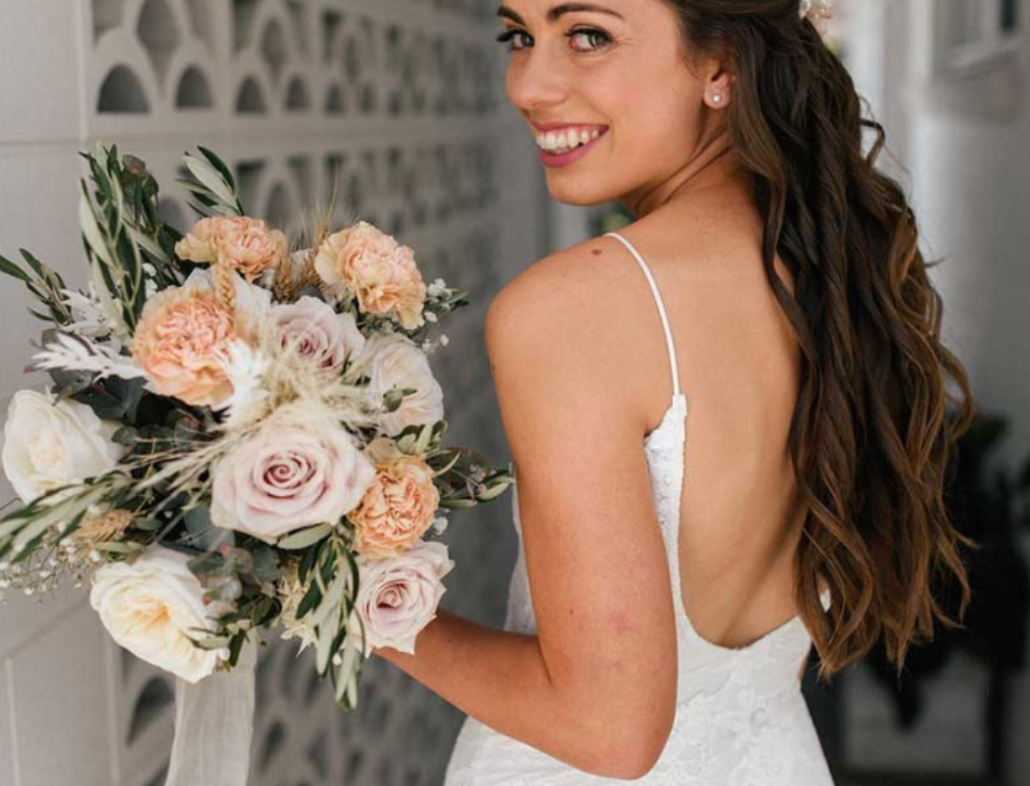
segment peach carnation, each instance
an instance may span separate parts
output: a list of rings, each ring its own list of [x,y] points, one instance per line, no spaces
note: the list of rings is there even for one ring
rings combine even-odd
[[[401,554],[415,543],[432,524],[440,501],[440,495],[433,481],[433,470],[420,458],[405,456],[396,460],[376,465],[376,477],[365,493],[360,504],[347,515],[356,528],[355,550],[367,557],[387,557]]]
[[[220,361],[230,342],[236,338],[235,320],[232,314],[222,307],[213,291],[196,287],[176,287],[159,292],[147,301],[133,337],[131,353],[148,377],[148,388],[160,395],[172,396],[192,405],[216,406],[232,394],[232,386]]]
[[[175,245],[175,252],[181,259],[204,263],[220,262],[239,272],[250,283],[265,270],[278,268],[288,257],[288,246],[286,238],[281,231],[268,228],[264,220],[242,217],[213,217],[200,219],[189,234]]]
[[[389,315],[394,318],[406,329],[418,328],[425,322],[422,314],[427,288],[414,259],[413,250],[364,221],[329,236],[319,249],[315,261],[316,273],[339,295],[350,293],[357,297],[359,307],[364,312],[381,316]]]

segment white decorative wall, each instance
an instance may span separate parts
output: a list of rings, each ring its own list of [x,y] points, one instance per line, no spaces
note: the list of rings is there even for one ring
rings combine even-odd
[[[458,313],[446,329],[452,343],[432,358],[446,390],[452,443],[474,445],[498,463],[508,460],[482,341],[482,313],[496,290],[518,270],[546,253],[548,230],[535,144],[503,97],[504,49],[494,42],[493,6],[478,0],[2,0],[0,35],[0,253],[10,257],[26,246],[80,287],[85,281],[77,218],[77,179],[85,173],[77,152],[108,140],[144,159],[165,187],[162,211],[182,229],[193,219],[174,181],[180,155],[199,143],[217,150],[235,168],[247,210],[298,231],[298,210],[338,192],[337,219],[361,216],[411,244],[428,279],[438,276],[473,293],[474,305]],[[172,733],[170,680],[111,643],[89,606],[84,586],[46,599],[13,597],[0,606],[0,786],[161,786]],[[335,708],[307,653],[296,659],[294,642],[272,643],[259,660],[257,725],[251,779],[255,786],[438,784],[462,715],[383,660],[369,661],[357,711],[346,715]],[[507,499],[453,520],[445,538],[457,563],[441,605],[487,624],[501,625],[515,542]],[[0,281],[0,408],[17,389],[44,386],[46,378],[21,374],[41,325],[27,314],[25,293],[7,278]],[[6,482],[0,485],[0,504],[14,498]]]

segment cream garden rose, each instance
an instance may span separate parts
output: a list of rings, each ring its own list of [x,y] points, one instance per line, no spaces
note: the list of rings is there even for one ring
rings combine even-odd
[[[419,632],[435,618],[439,602],[446,589],[441,580],[454,568],[454,562],[449,559],[446,545],[438,542],[420,542],[402,555],[384,559],[369,559],[360,555],[356,557],[359,567],[359,589],[348,628],[366,656],[371,654],[373,647],[389,647],[411,654],[415,654],[415,640]],[[361,622],[365,629],[365,638],[361,636]]]
[[[175,253],[182,259],[203,263],[222,262],[238,272],[250,283],[265,270],[278,268],[288,258],[288,244],[284,233],[276,229],[270,229],[264,220],[234,216],[202,218],[193,228],[190,233],[176,244]]]
[[[364,362],[368,362],[369,386],[370,393],[378,400],[392,389],[416,389],[416,393],[406,396],[395,411],[383,414],[380,420],[380,426],[383,432],[391,436],[398,434],[408,425],[431,425],[444,417],[443,391],[433,374],[426,355],[419,347],[401,334],[378,334],[369,339],[366,345]]]
[[[376,478],[366,492],[360,505],[347,516],[355,527],[356,535],[354,547],[357,552],[369,557],[384,557],[398,555],[413,545],[433,523],[441,497],[433,479],[433,471],[423,459],[413,456],[406,456],[395,460],[377,464]]]
[[[91,578],[90,602],[115,642],[143,660],[172,673],[191,683],[195,683],[214,672],[217,665],[229,656],[228,649],[203,650],[193,642],[206,635],[203,631],[213,631],[215,614],[229,610],[221,603],[205,606],[203,600],[204,590],[199,580],[188,568],[188,557],[180,552],[161,546],[153,546],[133,562],[111,562],[100,567]]]
[[[274,324],[278,341],[281,347],[293,346],[300,355],[309,359],[328,370],[341,370],[348,356],[359,354],[363,351],[366,341],[357,326],[355,318],[351,313],[338,314],[330,305],[315,297],[305,296],[291,304],[274,306],[270,315]]]
[[[67,399],[56,403],[53,394],[24,390],[14,394],[8,409],[4,432],[2,459],[3,470],[19,498],[26,504],[48,491],[58,487],[80,482],[111,470],[125,453],[125,447],[112,442],[111,437],[120,424],[99,419],[89,406]]]
[[[292,531],[321,523],[334,524],[358,504],[377,473],[372,462],[360,451],[353,438],[332,416],[331,412],[305,402],[295,402],[280,408],[263,424],[258,432],[235,447],[214,466],[211,515],[214,525],[249,534],[271,544]]]
[[[315,259],[316,273],[339,295],[352,294],[357,298],[360,309],[367,313],[395,318],[406,330],[416,328],[424,324],[423,310],[427,289],[415,261],[412,249],[363,220],[353,226],[329,236],[320,247]]]

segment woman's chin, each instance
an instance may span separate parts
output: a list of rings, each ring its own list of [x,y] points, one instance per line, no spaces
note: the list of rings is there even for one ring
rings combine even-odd
[[[554,201],[571,206],[582,207],[592,207],[603,204],[615,198],[617,195],[577,186],[571,183],[555,183],[548,177],[548,188],[550,196]]]

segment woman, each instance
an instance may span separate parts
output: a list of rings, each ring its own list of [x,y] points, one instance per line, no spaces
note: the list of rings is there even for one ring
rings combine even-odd
[[[951,526],[942,503],[943,470],[951,443],[973,415],[965,372],[939,340],[941,306],[917,247],[917,227],[900,188],[872,166],[884,139],[879,125],[862,119],[852,83],[797,0],[602,0],[557,6],[557,0],[510,0],[498,11],[510,51],[506,93],[538,139],[551,195],[561,202],[589,206],[617,198],[637,217],[626,229],[549,256],[513,279],[491,304],[486,321],[487,345],[518,480],[514,512],[522,540],[505,631],[492,630],[442,611],[421,633],[414,656],[383,648],[377,652],[471,716],[462,729],[445,784],[588,784],[630,779],[652,784],[824,786],[833,783],[799,687],[812,643],[825,678],[866,653],[882,637],[899,668],[912,642],[931,634],[935,620],[956,624],[936,600],[931,580],[949,573],[962,589],[961,618],[969,591],[958,547],[968,543]],[[948,377],[959,385],[961,418],[952,425],[945,419]],[[864,128],[877,131],[871,155],[861,152]]]

